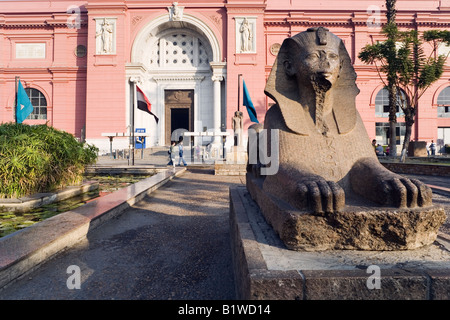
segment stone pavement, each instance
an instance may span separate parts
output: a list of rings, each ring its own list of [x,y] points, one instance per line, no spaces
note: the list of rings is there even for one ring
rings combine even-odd
[[[87,238],[1,291],[0,299],[159,299],[163,300],[176,299],[200,300],[205,299],[235,299],[235,293],[231,255],[229,227],[229,187],[240,185],[244,182],[243,178],[235,176],[215,176],[212,169],[197,169],[193,168],[157,190],[129,209],[125,210],[120,216],[109,221],[90,232]],[[72,265],[80,266],[81,275],[81,289],[68,289],[66,282],[70,275],[66,269]]]

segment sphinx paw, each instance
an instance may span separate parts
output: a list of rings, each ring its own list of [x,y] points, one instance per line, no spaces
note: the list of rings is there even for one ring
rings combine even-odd
[[[400,177],[402,178],[393,178],[386,181],[386,188],[383,188],[385,198],[388,200],[386,204],[401,208],[407,208],[423,207],[431,205],[432,201],[432,192],[430,188],[422,182],[416,179],[411,179]]]
[[[304,208],[308,208],[316,213],[333,212],[339,211],[343,209],[345,205],[345,194],[343,189],[335,182],[319,179],[298,184],[297,189],[300,202]]]

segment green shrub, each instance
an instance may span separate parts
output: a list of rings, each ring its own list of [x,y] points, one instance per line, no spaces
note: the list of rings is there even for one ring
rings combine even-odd
[[[81,181],[86,165],[96,163],[98,149],[94,146],[78,142],[73,135],[46,125],[30,125],[11,123],[0,124],[0,198],[20,197],[38,192],[46,192]]]

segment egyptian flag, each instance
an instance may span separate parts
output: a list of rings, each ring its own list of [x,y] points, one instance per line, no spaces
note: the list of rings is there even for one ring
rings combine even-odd
[[[159,120],[157,116],[151,112],[151,104],[148,99],[140,88],[136,85],[137,99],[137,108],[150,114],[154,117],[157,123],[158,123]]]

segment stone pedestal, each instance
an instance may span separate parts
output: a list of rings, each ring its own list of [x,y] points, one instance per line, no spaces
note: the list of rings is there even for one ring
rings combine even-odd
[[[419,248],[433,243],[436,239],[438,230],[445,220],[446,215],[442,207],[436,206],[409,208],[376,207],[366,203],[362,203],[352,199],[346,199],[347,204],[341,212],[320,215],[301,211],[280,200],[273,197],[262,189],[263,180],[259,178],[254,178],[251,174],[247,174],[247,189],[254,200],[258,203],[262,213],[266,220],[273,228],[287,247],[293,250],[318,251],[336,249],[373,250],[403,250]]]
[[[247,155],[246,148],[239,146],[232,146],[230,151],[226,155],[226,161],[216,161],[215,166],[215,175],[245,175],[246,173],[247,159]]]
[[[427,157],[426,141],[412,141],[409,143],[408,152],[408,156],[413,157]]]
[[[237,299],[276,300],[351,300],[407,300],[414,299],[421,300],[450,300],[450,237],[441,233],[433,244],[414,250],[387,251],[336,250],[314,251],[297,251],[288,249],[268,223],[245,187],[232,187],[230,191],[230,230]]]
[[[226,155],[226,162],[229,164],[246,164],[248,158],[246,148],[242,146],[232,146],[229,151]]]
[[[226,162],[221,161],[215,163],[215,175],[220,175],[225,176],[223,175],[230,176],[245,176],[246,174],[246,165],[244,164],[237,164],[233,163],[229,164]]]

